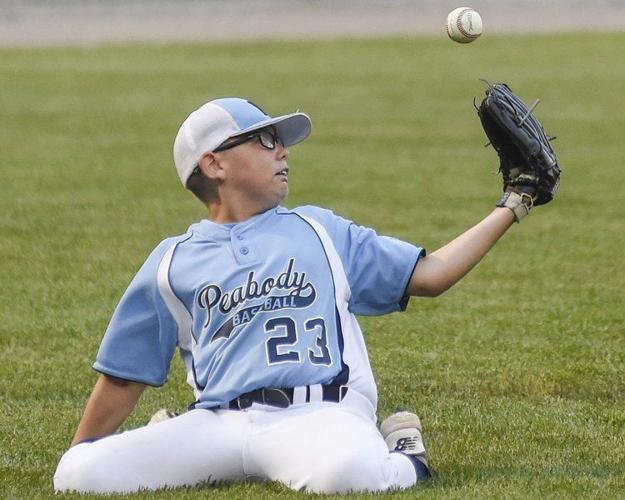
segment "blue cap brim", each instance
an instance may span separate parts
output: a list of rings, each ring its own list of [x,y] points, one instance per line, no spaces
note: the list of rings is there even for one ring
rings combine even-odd
[[[254,131],[273,125],[276,129],[278,136],[282,141],[285,147],[289,147],[302,141],[310,135],[312,127],[312,123],[310,118],[306,113],[297,112],[269,119],[257,123],[230,136],[235,137],[247,134]]]

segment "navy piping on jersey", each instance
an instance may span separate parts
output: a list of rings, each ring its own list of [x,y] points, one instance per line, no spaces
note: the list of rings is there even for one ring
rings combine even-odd
[[[342,328],[339,314],[338,310],[335,305],[335,313],[338,335],[338,339],[339,351],[341,354],[341,370],[334,379],[329,383],[332,385],[346,385],[348,381],[349,377],[349,367],[343,361],[344,340],[342,332]]]
[[[167,271],[167,278],[171,290],[174,295],[182,305],[185,309],[189,315],[191,319],[191,324],[190,333],[194,341],[197,342],[197,338],[196,340],[193,329],[193,316],[190,311],[186,307],[184,302],[178,295],[175,291],[170,277],[170,272],[172,264],[174,260],[175,255],[179,245],[189,240],[193,235],[192,231],[188,236],[188,237],[176,243],[170,261]],[[191,352],[191,369],[193,377],[195,388],[199,391],[203,391],[205,387],[200,384],[197,377],[196,373],[195,364],[195,360]],[[178,337],[178,346],[180,345]]]
[[[130,377],[120,373],[113,370],[104,369],[100,369],[92,367],[93,371],[100,374],[112,377],[118,379],[130,382],[143,384],[152,387],[162,387],[166,381],[159,384],[156,384],[137,377]]]
[[[198,381],[197,374],[196,376],[195,360],[192,354],[191,359],[191,363],[192,373],[194,381],[194,383],[196,387],[199,391],[203,391],[205,389],[205,385],[201,385]]]
[[[412,270],[408,277],[408,279],[404,288],[404,291],[399,303],[401,311],[405,311],[407,307],[410,297],[408,294],[408,288],[410,284],[412,276],[420,259],[426,255],[426,251],[423,247],[416,260]]]
[[[193,321],[193,316],[180,296],[175,292],[170,276],[171,267],[175,257],[175,255],[179,245],[186,242],[194,235],[191,231],[188,236],[188,237],[176,243],[170,261],[167,271],[167,279],[171,288],[172,292],[188,313]],[[192,323],[191,331],[191,335],[196,342],[198,341],[195,337]]]
[[[349,366],[345,363],[343,354],[344,346],[343,332],[337,307],[335,306],[335,319],[341,365],[341,369],[337,376],[332,380],[331,384],[346,384],[349,380]],[[329,257],[326,252],[325,248],[321,239],[314,227],[303,217],[301,215],[294,212],[288,212],[290,213],[283,214],[277,213],[277,215],[294,215],[303,221],[307,225],[309,226],[318,240],[324,253],[332,279],[333,288],[335,300],[336,300],[336,286]]]

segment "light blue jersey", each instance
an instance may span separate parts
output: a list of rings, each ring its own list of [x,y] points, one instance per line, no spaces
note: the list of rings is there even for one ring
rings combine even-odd
[[[165,240],[154,250],[131,283],[116,309],[102,342],[94,367],[97,371],[117,377],[156,386],[164,384],[175,349],[179,347],[188,371],[188,379],[197,399],[195,407],[210,408],[224,404],[242,394],[263,387],[295,388],[323,384],[337,384],[349,386],[367,397],[376,406],[377,394],[362,335],[354,314],[377,315],[405,309],[405,289],[423,249],[393,238],[379,236],[371,229],[358,226],[324,209],[309,206],[290,210],[278,207],[240,223],[224,225],[204,220],[191,226],[186,234]]]

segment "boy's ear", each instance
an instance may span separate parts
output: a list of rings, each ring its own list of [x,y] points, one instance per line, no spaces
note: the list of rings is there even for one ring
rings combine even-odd
[[[199,163],[199,167],[202,173],[208,178],[212,180],[223,180],[225,176],[225,172],[223,167],[220,162],[218,157],[212,152],[206,152],[200,159]]]

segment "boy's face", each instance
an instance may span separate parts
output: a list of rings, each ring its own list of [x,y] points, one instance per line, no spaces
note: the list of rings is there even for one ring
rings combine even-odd
[[[274,149],[266,149],[257,138],[249,141],[217,154],[221,155],[220,162],[224,167],[226,178],[223,186],[227,190],[225,194],[231,193],[236,197],[259,206],[262,211],[278,205],[288,194],[288,170],[287,159],[290,152],[277,140]]]

